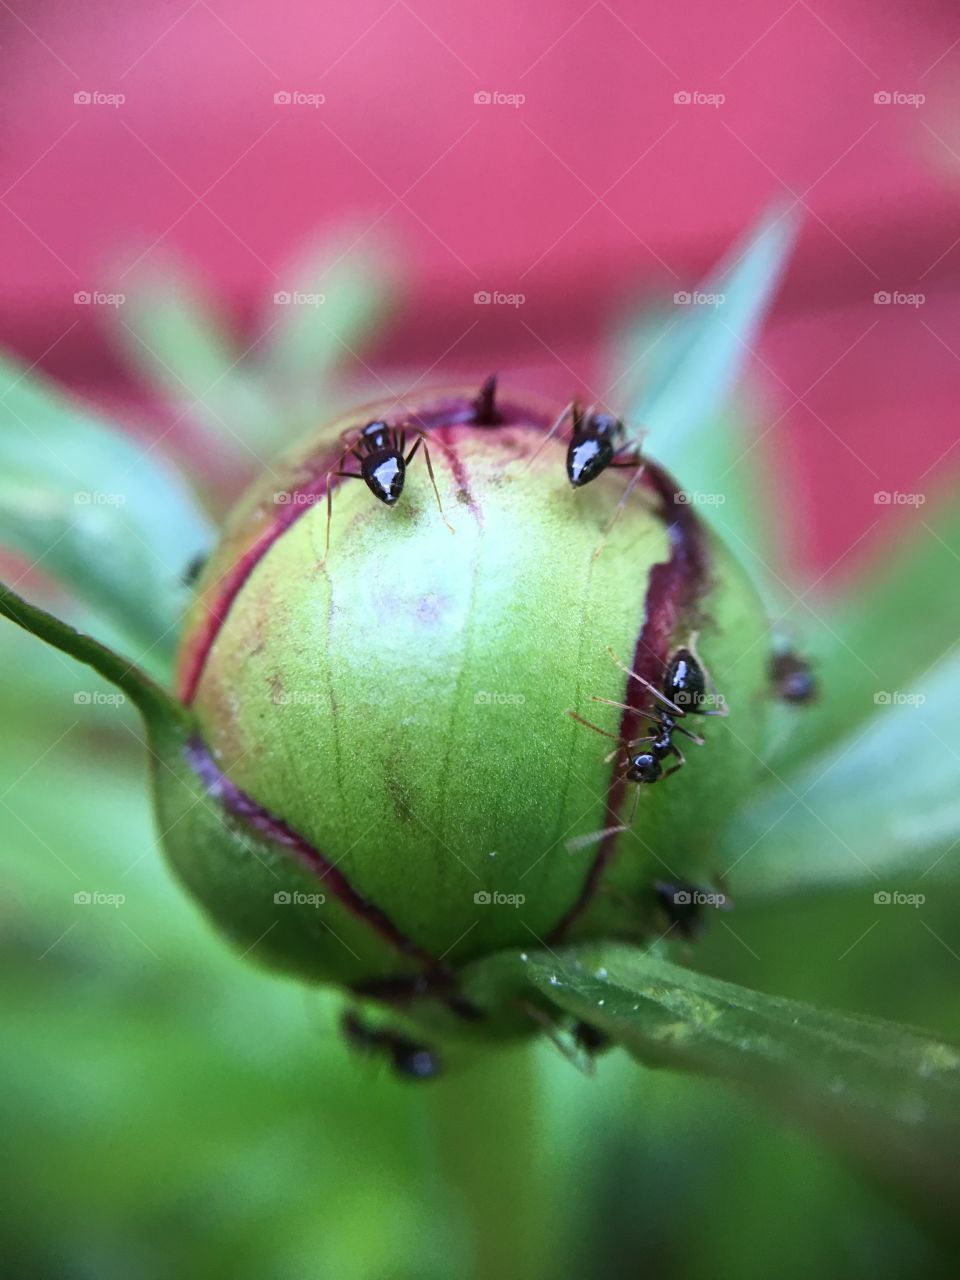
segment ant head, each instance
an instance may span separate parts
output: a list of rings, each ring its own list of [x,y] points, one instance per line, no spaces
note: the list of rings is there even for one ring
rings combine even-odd
[[[705,697],[705,676],[701,666],[689,649],[681,647],[674,652],[668,664],[664,682],[664,693],[676,706],[689,713],[696,713],[702,711]]]
[[[619,447],[623,431],[623,422],[607,412],[595,412],[584,418],[578,407],[574,405],[572,438],[567,453],[567,467],[568,479],[573,487],[580,487],[592,481],[608,467]]]
[[[632,756],[629,761],[626,776],[628,780],[639,784],[644,783],[652,783],[658,781],[662,775],[662,767],[659,760],[653,753],[648,751]]]
[[[377,446],[377,451],[369,453],[361,462],[361,475],[371,492],[380,500],[389,506],[394,505],[399,498],[403,488],[405,477],[405,464],[403,456],[389,445]]]
[[[376,450],[390,448],[391,444],[391,430],[388,423],[382,420],[370,421],[363,427],[360,433],[360,438],[370,450]]]
[[[572,487],[580,487],[590,482],[604,471],[612,459],[615,451],[612,443],[588,436],[584,438],[574,437],[568,448],[566,463],[568,478]]]

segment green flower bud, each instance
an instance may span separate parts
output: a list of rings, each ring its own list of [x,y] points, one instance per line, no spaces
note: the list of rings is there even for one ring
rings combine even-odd
[[[178,692],[196,727],[173,769],[158,767],[155,780],[166,846],[178,873],[220,927],[250,956],[305,976],[379,994],[436,989],[456,1014],[464,968],[503,950],[594,938],[649,939],[669,927],[656,884],[710,881],[715,840],[757,775],[768,695],[765,613],[742,569],[703,524],[675,481],[653,463],[608,468],[573,487],[565,464],[571,428],[549,433],[557,411],[543,404],[494,400],[492,384],[477,398],[465,392],[436,393],[400,414],[393,405],[369,406],[334,424],[265,475],[237,508],[199,581],[181,652]],[[380,476],[384,493],[343,475],[377,463],[357,436],[364,424],[381,419],[407,436],[385,441],[412,453],[397,497],[396,458]],[[705,670],[705,701],[678,715],[656,699],[677,649],[691,649]],[[629,761],[662,734],[687,758],[663,751],[656,785],[628,780]],[[634,489],[604,543],[605,533],[628,482]],[[566,712],[572,711],[612,736],[602,736]]]

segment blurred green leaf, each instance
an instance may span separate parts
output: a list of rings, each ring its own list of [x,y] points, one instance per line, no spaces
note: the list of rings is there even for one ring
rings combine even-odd
[[[914,517],[914,529],[890,540],[888,552],[879,554],[872,569],[835,592],[832,598],[817,600],[811,607],[810,629],[805,629],[804,652],[814,663],[822,693],[819,701],[796,715],[794,728],[774,757],[775,768],[781,773],[846,735],[876,712],[876,696],[925,691],[931,668],[957,645],[960,634],[960,592],[956,588],[960,566],[960,512],[955,501],[944,501],[928,513],[921,506]],[[909,738],[901,743],[901,750],[914,750]]]
[[[707,521],[732,527],[752,546],[763,528],[760,498],[765,491],[756,453],[750,445],[752,415],[740,407],[731,412],[727,401],[753,358],[756,337],[780,280],[796,236],[798,218],[793,210],[774,207],[751,234],[739,242],[695,292],[681,291],[671,313],[652,322],[648,312],[628,328],[617,343],[617,364],[612,381],[621,388],[617,394],[629,421],[648,431],[643,450],[673,471],[688,493],[711,496],[699,509]]]
[[[310,247],[281,273],[280,281],[262,315],[263,340],[261,346],[264,376],[273,389],[279,404],[286,407],[298,433],[314,426],[318,414],[330,415],[331,388],[338,365],[356,363],[359,350],[382,323],[391,306],[394,274],[392,261],[376,243],[359,250],[357,237],[343,234]]]
[[[272,448],[277,434],[277,413],[266,388],[256,376],[252,354],[256,343],[243,350],[237,343],[227,321],[194,278],[173,261],[166,261],[161,269],[133,273],[124,306],[115,310],[115,333],[120,346],[143,379],[189,423],[201,429],[226,457],[237,452],[247,468],[259,462],[258,450]]]
[[[609,1034],[645,1064],[716,1076],[747,1086],[796,1121],[815,1127],[821,1136],[874,1165],[874,1171],[919,1202],[929,1196],[942,1206],[947,1223],[960,1186],[956,1153],[960,1136],[960,1047],[945,1043],[919,1030],[871,1018],[817,1009],[799,1002],[756,992],[649,957],[632,947],[612,944],[579,948],[563,955],[529,954],[525,968],[530,982],[557,1006]]]
[[[738,895],[780,893],[865,884],[872,892],[921,891],[923,878],[956,877],[960,862],[960,658],[959,651],[935,667],[920,683],[884,695],[891,701],[869,706],[873,716],[784,780],[774,778],[739,817],[723,842]]]
[[[164,679],[169,671],[176,644],[178,621],[190,595],[183,576],[193,559],[211,547],[215,532],[181,480],[148,449],[115,431],[84,408],[7,359],[0,357],[0,542],[26,556],[37,569],[61,582],[72,594],[106,616],[127,637],[136,657]]]
[[[162,270],[134,271],[127,285],[127,303],[116,311],[116,331],[120,344],[141,376],[194,427],[199,429],[222,471],[225,466],[260,471],[277,448],[315,424],[318,414],[330,416],[336,365],[358,360],[357,349],[365,343],[387,310],[391,271],[383,251],[342,233],[313,243],[278,273],[261,312],[257,335],[240,344],[226,318],[180,265],[166,261]]]

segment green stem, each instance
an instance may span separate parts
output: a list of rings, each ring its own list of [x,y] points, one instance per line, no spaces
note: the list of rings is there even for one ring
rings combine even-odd
[[[185,716],[184,709],[136,665],[92,638],[24,599],[5,584],[0,583],[0,614],[67,655],[88,665],[126,694],[150,723],[180,720]]]
[[[531,1280],[552,1273],[547,1198],[542,1189],[550,1176],[549,1155],[542,1140],[545,1119],[539,1102],[543,1086],[531,1046],[490,1050],[430,1086],[440,1173],[446,1190],[457,1196],[469,1227],[468,1254],[461,1273],[473,1280],[497,1280],[514,1275]]]

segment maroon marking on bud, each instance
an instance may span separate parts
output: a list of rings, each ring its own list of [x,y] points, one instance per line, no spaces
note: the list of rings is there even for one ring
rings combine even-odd
[[[254,542],[220,578],[212,589],[215,593],[198,628],[190,638],[181,665],[179,696],[187,706],[193,701],[211,649],[240,591],[260,561],[270,548],[313,504],[325,496],[328,472],[336,466],[342,452],[340,448],[321,462],[316,473],[304,484],[290,488],[287,492],[291,501],[277,505],[277,514]],[[333,477],[332,488],[339,482]]]
[[[213,597],[200,624],[188,641],[180,664],[179,697],[188,706],[194,699],[211,649],[239,593],[263,557],[277,540],[326,493],[327,474],[336,468],[343,451],[339,442],[334,452],[305,460],[311,474],[308,481],[288,491],[291,501],[277,505],[277,514],[255,541],[222,576],[212,589]],[[398,425],[412,420],[419,426],[432,430],[474,424],[478,402],[465,394],[443,396],[423,407],[414,414],[397,414],[390,420]],[[499,425],[531,427],[546,430],[549,424],[547,414],[512,402],[498,406]],[[462,489],[466,489],[463,469],[450,443],[444,451],[450,460],[455,479]],[[471,498],[470,505],[475,515],[479,514]],[[331,488],[340,482],[334,476]],[[362,420],[363,408],[358,416]]]
[[[647,588],[644,621],[633,655],[632,670],[659,689],[672,642],[680,626],[697,626],[700,602],[709,584],[709,561],[703,526],[691,505],[678,500],[679,489],[672,477],[657,464],[647,461],[642,483],[660,499],[659,517],[665,522],[670,543],[670,558],[651,567]],[[616,759],[607,793],[604,826],[612,828],[602,840],[577,901],[549,936],[551,942],[561,940],[591,902],[616,851],[620,820],[618,816],[628,784]],[[619,731],[622,742],[637,737],[650,696],[639,683],[628,679],[624,700],[630,709],[622,713]]]
[[[503,417],[496,403],[497,381],[497,374],[491,374],[482,384],[478,395],[473,403],[474,411],[472,421],[473,425],[486,426],[493,426],[502,425]]]
[[[236,819],[250,827],[259,835],[273,844],[287,849],[299,862],[323,881],[337,900],[349,911],[367,924],[405,956],[420,961],[433,970],[444,971],[441,961],[406,937],[382,909],[354,889],[344,874],[318,850],[283,820],[272,815],[232,782],[218,767],[206,745],[197,737],[193,737],[185,748],[186,759],[211,797]]]

